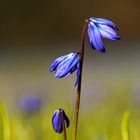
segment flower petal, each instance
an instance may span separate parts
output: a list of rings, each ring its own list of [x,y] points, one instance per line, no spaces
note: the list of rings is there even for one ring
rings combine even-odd
[[[104,45],[102,41],[101,35],[97,27],[93,22],[89,22],[88,27],[88,34],[90,41],[90,43],[91,47],[95,48],[100,51],[103,52],[105,52],[105,48],[103,47]]]
[[[113,29],[118,30],[119,30],[117,26],[111,21],[107,19],[101,18],[90,18],[89,20],[95,23],[100,24],[111,26]]]
[[[114,29],[107,25],[98,24],[98,28],[100,32],[102,37],[105,38],[112,40],[117,40],[121,38],[119,37]]]
[[[56,70],[56,68],[58,65],[60,63],[65,59],[73,54],[74,53],[70,53],[70,54],[59,57],[52,62],[50,68],[50,72],[51,72],[55,70]]]
[[[73,65],[73,67],[67,75],[64,76],[67,76],[73,73],[77,68],[76,64],[74,67]]]
[[[74,86],[75,87],[76,87],[79,81],[81,71],[80,70],[80,63],[78,63],[76,77],[77,75],[76,80]]]
[[[54,113],[52,120],[52,124],[54,129],[57,133],[61,133],[63,130],[62,121],[61,114],[59,110],[56,110]]]
[[[69,119],[65,113],[64,111],[64,119],[66,123],[66,127],[68,128],[70,124],[70,123]]]
[[[72,73],[75,69],[75,65],[77,65],[78,60],[79,62],[79,57],[77,53],[74,53],[71,57],[67,58],[64,60],[57,66],[55,76],[57,78],[61,78]]]

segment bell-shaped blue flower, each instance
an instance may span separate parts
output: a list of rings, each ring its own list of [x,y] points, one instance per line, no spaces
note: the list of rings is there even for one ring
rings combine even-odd
[[[106,38],[110,40],[118,40],[121,38],[117,35],[116,30],[117,32],[118,28],[112,21],[106,19],[100,18],[90,18],[88,22],[88,32],[89,40],[90,44],[93,49],[96,49],[102,52],[105,52],[104,43],[103,45],[102,38]]]
[[[59,57],[53,61],[50,67],[50,71],[53,72],[51,71],[55,71],[55,77],[57,78],[61,78],[67,76],[71,74],[75,71],[77,70],[80,71],[78,70],[79,66],[79,53],[74,53],[72,52],[68,54],[63,56]],[[78,82],[78,80],[76,80],[75,85],[76,86]],[[78,77],[76,78],[79,79]],[[76,75],[78,76],[78,74]]]
[[[62,113],[63,111],[64,119],[67,129],[69,127],[70,123],[70,122],[67,116],[64,111],[65,110],[59,109],[55,111],[52,118],[52,124],[54,131],[58,133],[62,133],[63,129],[62,118]]]

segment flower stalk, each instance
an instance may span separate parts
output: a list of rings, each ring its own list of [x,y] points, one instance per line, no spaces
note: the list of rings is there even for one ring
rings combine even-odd
[[[81,46],[79,52],[80,50],[80,56],[79,60],[80,66],[80,70],[79,81],[77,87],[76,102],[75,110],[74,123],[74,135],[72,136],[74,136],[73,140],[76,140],[77,135],[78,121],[79,116],[80,102],[81,88],[82,75],[83,61],[84,57],[84,53],[85,39],[85,34],[87,26],[88,20],[85,20],[85,23],[83,29],[81,42]]]
[[[61,115],[62,121],[63,133],[64,140],[67,140],[66,129],[64,116],[64,112],[65,111],[61,110]]]

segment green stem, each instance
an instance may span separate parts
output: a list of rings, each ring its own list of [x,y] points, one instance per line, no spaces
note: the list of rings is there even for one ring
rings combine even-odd
[[[87,26],[88,21],[86,19],[85,22],[83,29],[81,42],[80,53],[80,60],[79,58],[80,66],[80,73],[79,80],[77,88],[76,101],[75,113],[74,124],[74,140],[76,140],[77,134],[78,121],[79,115],[80,102],[81,88],[82,75],[83,61],[84,57],[84,53],[85,39],[85,34]]]
[[[65,111],[61,110],[62,123],[63,128],[63,132],[64,140],[67,140],[66,129],[64,117],[64,112]]]

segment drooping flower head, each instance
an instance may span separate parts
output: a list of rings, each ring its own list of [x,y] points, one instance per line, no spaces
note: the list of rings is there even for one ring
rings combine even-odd
[[[33,96],[29,95],[31,96],[25,95],[27,96],[22,96],[19,101],[20,109],[21,109],[23,113],[34,113],[40,111],[42,105],[41,98],[40,98],[37,96]]]
[[[79,64],[80,66],[79,61],[79,53],[74,53],[72,52],[66,55],[61,56],[54,60],[51,65],[50,68],[50,72],[55,71],[55,75],[53,75],[57,78],[61,78],[67,76],[71,74],[75,71],[77,70],[77,73],[81,70],[79,70]],[[75,87],[77,85],[79,77],[78,74],[77,74],[77,78],[75,83]]]
[[[67,116],[64,111],[65,110],[59,109],[55,111],[52,118],[52,124],[54,131],[58,133],[62,133],[63,129],[62,118],[62,114],[61,114],[63,110],[64,120],[67,128],[68,128],[70,124],[70,122]]]
[[[118,40],[121,38],[117,35],[116,30],[117,32],[118,28],[112,21],[106,19],[100,18],[90,18],[88,21],[88,32],[89,40],[90,44],[93,49],[97,49],[98,51],[105,52],[104,43],[103,45],[102,38],[106,38],[110,40]]]

